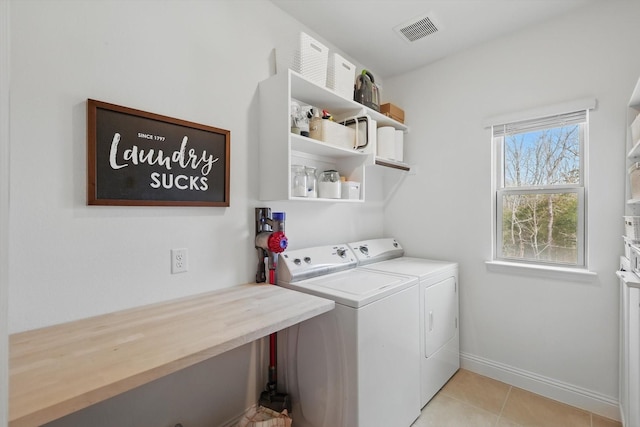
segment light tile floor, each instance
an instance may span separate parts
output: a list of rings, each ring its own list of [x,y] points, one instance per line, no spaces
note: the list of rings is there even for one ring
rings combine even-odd
[[[411,427],[557,427],[622,427],[621,423],[588,412],[535,394],[469,371],[460,369],[423,409],[421,414]]]

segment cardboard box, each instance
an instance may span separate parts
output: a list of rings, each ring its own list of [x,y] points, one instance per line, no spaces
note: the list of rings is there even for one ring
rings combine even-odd
[[[401,123],[404,123],[404,110],[395,105],[390,103],[380,105],[380,112],[385,115]]]

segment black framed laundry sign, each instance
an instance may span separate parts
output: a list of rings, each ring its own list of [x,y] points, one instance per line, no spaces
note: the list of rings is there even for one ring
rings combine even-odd
[[[88,205],[174,206],[212,206],[229,207],[230,147],[230,131],[90,99],[87,101],[88,133]]]

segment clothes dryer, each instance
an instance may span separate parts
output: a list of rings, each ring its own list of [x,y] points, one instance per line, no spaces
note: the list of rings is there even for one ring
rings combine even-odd
[[[347,244],[286,251],[280,255],[277,266],[277,284],[286,288],[334,300],[336,309],[279,332],[280,386],[291,396],[294,425],[302,427],[409,427],[420,414],[419,390],[420,386],[416,373],[419,369],[418,280],[414,277],[379,271],[357,269],[357,259]]]
[[[458,263],[404,256],[404,250],[397,240],[392,238],[382,238],[350,243],[349,245],[358,259],[358,268],[374,271],[408,275],[419,278],[420,390],[420,403],[422,408],[453,375],[460,368],[458,317],[459,313],[458,282]]]

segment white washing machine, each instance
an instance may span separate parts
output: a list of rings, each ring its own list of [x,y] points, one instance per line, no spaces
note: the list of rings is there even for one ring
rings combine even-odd
[[[335,309],[278,333],[279,387],[290,395],[292,403],[292,419],[296,427],[409,427],[420,414],[419,389],[419,344],[417,338],[419,331],[418,301],[419,293],[417,278],[398,274],[357,269],[356,257],[346,244],[287,251],[280,254],[277,266],[277,282],[280,286],[334,300]]]
[[[419,280],[420,300],[419,315],[420,353],[420,403],[422,408],[453,375],[460,368],[458,316],[459,309],[458,286],[458,263],[402,256],[404,251],[401,245],[394,238],[383,238],[351,243],[349,245],[358,259],[359,268],[375,271],[416,276]]]

